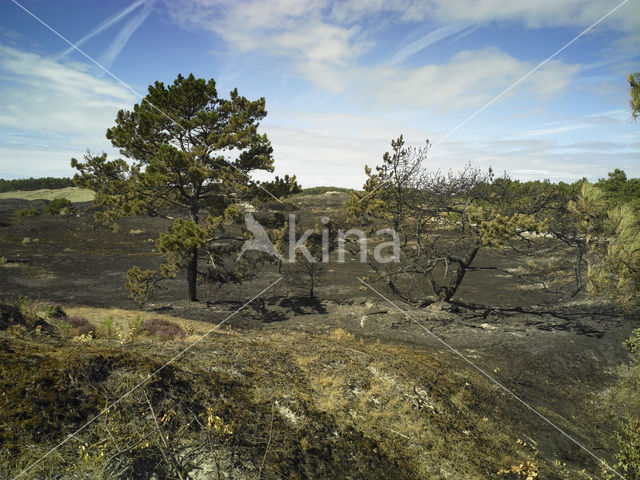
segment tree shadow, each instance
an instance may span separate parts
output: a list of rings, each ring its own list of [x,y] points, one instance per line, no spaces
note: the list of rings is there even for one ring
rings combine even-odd
[[[321,300],[316,297],[302,296],[291,296],[278,299],[273,299],[274,303],[273,304],[289,310],[298,315],[317,314],[321,314],[328,313]]]
[[[272,323],[281,322],[287,320],[288,318],[285,312],[272,310],[268,310],[262,315],[261,320],[265,323]]]
[[[486,321],[488,317],[507,318],[520,318],[524,324],[545,331],[565,331],[589,337],[601,338],[611,329],[619,326],[631,318],[636,318],[632,315],[626,314],[611,304],[581,306],[561,305],[539,305],[510,307],[488,306],[458,301],[452,303],[467,313],[467,318],[477,321]]]

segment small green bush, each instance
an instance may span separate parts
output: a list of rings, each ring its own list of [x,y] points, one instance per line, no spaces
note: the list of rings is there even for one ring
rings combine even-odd
[[[31,217],[39,215],[40,212],[34,207],[27,207],[18,211],[14,214],[18,217]]]
[[[111,338],[114,334],[116,330],[117,326],[113,315],[109,315],[107,318],[100,322],[100,326],[102,327],[107,338]]]
[[[640,329],[635,329],[629,338],[623,342],[623,346],[633,354],[635,362],[640,365]]]
[[[59,197],[55,198],[48,203],[44,209],[44,212],[51,215],[63,215],[70,212],[72,208],[72,202],[65,198]]]
[[[139,335],[141,326],[143,322],[140,316],[141,315],[136,315],[135,319],[131,320],[129,323],[129,336],[132,337]]]
[[[291,178],[289,175],[285,175],[284,178],[275,177],[274,181],[263,182],[260,184],[261,190],[256,192],[259,197],[266,200],[273,197],[280,198],[295,194],[302,192],[302,189],[297,182],[294,174]]]
[[[146,269],[148,270],[141,270],[138,266],[134,266],[127,271],[127,281],[125,285],[129,290],[129,296],[141,309],[153,292],[157,287],[160,280],[160,276],[156,270]]]

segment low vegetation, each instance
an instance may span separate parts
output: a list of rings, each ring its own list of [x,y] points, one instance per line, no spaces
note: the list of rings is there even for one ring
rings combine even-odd
[[[26,207],[22,209],[21,209],[16,212],[16,217],[25,218],[32,217],[36,216],[40,214],[40,212],[37,208],[33,207]]]
[[[96,326],[84,317],[77,316],[65,317],[63,321],[64,322],[71,326],[74,330],[74,334],[78,336],[87,335],[95,336],[96,330]]]
[[[386,478],[487,478],[524,463],[547,478],[561,478],[557,469],[538,457],[530,448],[512,440],[520,434],[486,407],[485,400],[496,396],[495,388],[471,374],[461,375],[451,372],[451,358],[437,358],[413,348],[358,338],[339,328],[324,336],[294,332],[267,332],[252,334],[225,329],[212,333],[177,360],[163,367],[184,345],[161,335],[146,336],[142,333],[152,325],[155,333],[178,325],[163,319],[146,319],[140,327],[140,334],[129,337],[79,334],[69,338],[58,328],[38,332],[32,323],[0,332],[0,387],[4,393],[1,414],[2,476],[15,476],[66,437],[66,442],[20,478],[369,478],[372,471]],[[22,299],[15,307],[35,318],[51,308]],[[81,328],[90,322],[69,316],[46,320],[47,325],[63,321]],[[122,319],[114,316],[114,322],[124,330],[140,313],[131,312]],[[107,407],[107,413],[71,438],[67,436]],[[144,385],[115,404],[118,399],[142,380]],[[190,327],[201,335],[202,324],[194,322]]]
[[[70,213],[72,208],[72,202],[66,198],[62,197],[57,197],[48,202],[44,209],[44,213],[51,215],[64,215]]]
[[[185,331],[177,324],[165,319],[159,318],[153,318],[143,321],[137,330],[139,334],[146,335],[156,336],[161,339],[167,340],[179,337],[184,338],[186,335]]]

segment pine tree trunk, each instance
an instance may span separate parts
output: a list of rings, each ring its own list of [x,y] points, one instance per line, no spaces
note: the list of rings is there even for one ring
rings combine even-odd
[[[578,247],[578,254],[574,268],[575,283],[575,287],[573,293],[572,291],[571,297],[575,297],[583,289],[583,285],[581,271],[581,266],[583,258],[583,245],[579,244]]]
[[[309,287],[309,292],[310,298],[314,299],[314,293],[315,273],[315,268],[314,264],[310,264],[309,275],[310,282]]]
[[[187,267],[188,294],[188,296],[190,301],[197,301],[197,273],[198,251],[197,247],[192,247]]]
[[[431,278],[431,284],[435,294],[443,301],[449,302],[455,294],[463,279],[467,271],[467,268],[471,265],[475,258],[480,247],[474,247],[465,258],[455,260],[456,264],[455,276],[449,280],[448,285],[439,285]]]
[[[192,247],[188,261],[187,270],[188,292],[189,301],[197,302],[197,279],[198,257],[198,247]],[[197,225],[199,222],[199,212],[197,207],[193,207],[190,212],[191,218]]]

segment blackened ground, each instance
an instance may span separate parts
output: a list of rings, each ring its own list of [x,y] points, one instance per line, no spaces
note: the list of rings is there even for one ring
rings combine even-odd
[[[587,301],[579,296],[568,303],[559,296],[524,287],[522,283],[497,271],[478,271],[468,274],[455,299],[461,301],[500,307],[483,312],[437,304],[424,309],[414,309],[397,301],[398,307],[409,310],[411,319],[369,290],[363,291],[357,277],[368,274],[367,266],[349,258],[346,264],[330,265],[329,284],[318,291],[319,300],[311,301],[280,283],[266,294],[265,309],[248,307],[226,322],[237,328],[326,332],[339,327],[363,337],[371,337],[428,350],[445,358],[456,357],[436,336],[456,350],[527,404],[522,404],[506,391],[482,400],[487,414],[509,419],[535,443],[547,460],[556,456],[569,464],[597,471],[596,462],[576,441],[598,456],[611,457],[615,419],[607,416],[602,407],[607,389],[616,381],[619,368],[630,360],[621,343],[638,324],[638,314],[623,315],[608,306]],[[18,294],[69,305],[134,308],[125,289],[126,271],[135,264],[142,268],[156,268],[162,260],[154,249],[156,236],[170,224],[169,220],[145,217],[122,219],[118,233],[94,223],[90,206],[77,203],[75,215],[67,217],[40,216],[16,219],[14,211],[38,203],[5,199],[0,202],[0,256],[7,260],[0,268],[0,292],[6,295]],[[168,282],[149,307],[175,315],[217,323],[279,277],[275,266],[266,265],[249,284],[226,286],[201,286],[198,303],[185,302],[186,282],[181,278]],[[301,214],[310,224],[335,210],[345,198],[336,193],[303,198]],[[511,253],[481,252],[475,265],[498,265],[503,269],[515,268],[523,261]],[[472,370],[474,366],[463,362],[454,364]],[[541,413],[552,425],[530,410],[529,406]],[[572,441],[555,427],[567,432]]]

